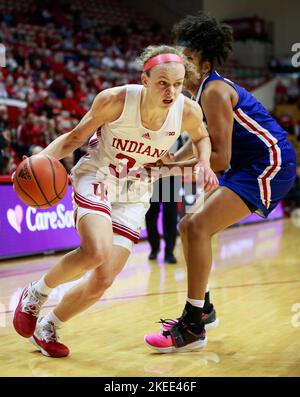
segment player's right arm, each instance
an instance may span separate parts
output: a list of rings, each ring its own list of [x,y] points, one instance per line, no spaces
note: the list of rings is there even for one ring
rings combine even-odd
[[[176,162],[180,162],[186,160],[192,159],[194,156],[192,140],[190,139],[175,153],[174,154],[173,161]]]
[[[69,132],[58,137],[39,154],[44,155],[49,155],[59,159],[61,159],[69,155],[74,151],[82,146],[95,131],[104,124],[118,119],[123,110],[126,92],[125,86],[108,89],[103,91],[97,95],[89,111],[84,116],[76,127]]]
[[[207,119],[207,127],[212,145],[211,164],[214,171],[224,171],[229,167],[231,158],[232,146],[232,135],[234,119],[232,109],[236,103],[232,103],[238,99],[233,99],[238,95],[231,92],[236,91],[226,83],[219,81],[214,81],[209,84],[202,94],[201,103]]]

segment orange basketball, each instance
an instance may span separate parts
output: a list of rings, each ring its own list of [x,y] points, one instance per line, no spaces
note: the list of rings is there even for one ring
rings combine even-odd
[[[48,155],[34,155],[22,161],[17,168],[13,180],[14,189],[18,196],[26,205],[37,208],[48,208],[56,204],[65,196],[68,185],[68,178],[66,170],[58,160]]]

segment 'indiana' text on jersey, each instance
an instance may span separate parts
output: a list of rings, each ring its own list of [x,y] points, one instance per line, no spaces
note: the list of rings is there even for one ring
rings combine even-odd
[[[91,172],[92,167],[100,172],[108,169],[113,170],[120,167],[126,161],[128,174],[131,175],[133,171],[138,170],[146,163],[154,162],[165,155],[176,141],[181,132],[184,103],[184,96],[180,94],[169,110],[164,122],[159,130],[150,130],[143,126],[141,118],[140,105],[143,86],[131,84],[126,86],[126,93],[124,107],[122,113],[118,119],[103,125],[94,134],[90,139],[88,144],[89,150],[88,154],[81,159],[74,168],[72,173],[76,174]],[[119,177],[121,173],[113,173],[113,176]]]
[[[154,148],[150,145],[146,145],[142,142],[121,139],[119,138],[113,138],[112,146],[117,149],[123,151],[121,152],[135,153],[143,155],[145,155],[158,158],[163,157],[167,152],[167,150],[161,150],[157,148]]]

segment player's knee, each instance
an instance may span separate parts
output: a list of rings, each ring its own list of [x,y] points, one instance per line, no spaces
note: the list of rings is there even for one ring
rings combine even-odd
[[[188,223],[188,219],[189,218],[185,217],[179,222],[179,231],[181,235],[186,235],[187,231]]]
[[[99,289],[104,290],[106,290],[113,284],[114,278],[111,274],[105,274],[97,280],[97,284]]]
[[[96,278],[91,279],[88,288],[88,294],[90,299],[96,299],[100,298],[105,290],[106,290],[113,284],[114,278],[111,274],[104,274]]]
[[[100,266],[106,262],[109,258],[111,255],[111,249],[112,248],[107,245],[101,244],[90,244],[90,245],[82,247],[83,259],[84,266],[86,270],[91,270],[96,268]]]
[[[190,218],[187,223],[186,228],[186,235],[188,238],[189,239],[196,239],[206,234],[205,226],[204,222],[202,222],[198,219],[196,220],[192,218]]]

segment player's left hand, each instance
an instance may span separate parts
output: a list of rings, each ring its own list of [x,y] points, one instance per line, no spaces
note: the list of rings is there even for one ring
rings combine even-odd
[[[208,192],[217,188],[219,184],[218,179],[216,175],[210,167],[209,165],[198,163],[194,169],[195,174],[203,172],[204,193]]]

